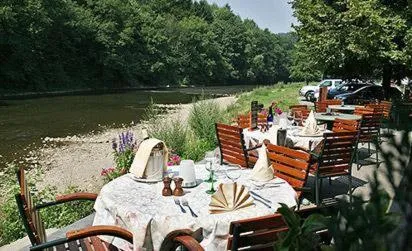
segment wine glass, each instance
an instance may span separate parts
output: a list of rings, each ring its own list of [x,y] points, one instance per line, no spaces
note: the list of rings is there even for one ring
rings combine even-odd
[[[233,183],[239,178],[241,174],[240,174],[239,170],[226,170],[226,175]]]
[[[215,157],[214,152],[207,152],[205,155],[206,164],[205,165],[206,170],[209,172],[209,178],[203,181],[210,183],[211,182],[215,182],[213,174],[214,173],[215,165],[214,166],[215,161]]]
[[[213,168],[210,172],[211,173],[210,178],[211,176],[211,185],[210,189],[205,192],[208,194],[213,194],[217,191],[214,189],[214,182],[217,181],[213,179],[214,172]]]

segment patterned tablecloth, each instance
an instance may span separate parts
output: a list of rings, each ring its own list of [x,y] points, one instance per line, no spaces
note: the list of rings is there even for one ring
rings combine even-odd
[[[312,150],[322,141],[323,137],[322,133],[316,136],[305,136],[299,135],[303,127],[294,126],[287,129],[286,146],[291,147],[299,147],[308,150]],[[250,131],[248,129],[244,129],[243,133],[246,146],[252,145],[252,146],[262,142],[266,139],[269,139],[269,134],[266,132],[262,132],[258,130]]]
[[[279,178],[275,178],[264,185],[249,180],[251,170],[241,170],[226,166],[219,166],[216,172],[218,183],[232,182],[226,176],[226,172],[240,172],[237,182],[245,185],[265,198],[272,201],[270,209],[256,200],[253,206],[232,212],[220,214],[209,214],[210,195],[205,192],[211,185],[200,181],[207,178],[209,174],[204,165],[196,165],[195,169],[197,178],[200,184],[196,188],[186,189],[183,198],[187,199],[194,212],[198,214],[199,218],[193,218],[186,207],[187,214],[182,213],[179,207],[174,202],[173,197],[164,197],[160,194],[163,187],[162,182],[153,184],[137,182],[133,174],[126,174],[110,182],[103,187],[95,203],[94,207],[96,214],[93,225],[118,225],[132,232],[134,236],[134,247],[130,247],[127,243],[118,238],[106,237],[102,238],[120,248],[126,249],[145,250],[152,245],[154,250],[158,250],[165,236],[171,231],[179,229],[190,229],[195,230],[202,228],[204,239],[201,244],[206,250],[224,250],[227,244],[230,221],[267,215],[275,213],[280,203],[284,203],[290,207],[296,206],[296,193],[290,185]],[[175,175],[178,168],[174,167]],[[275,186],[271,183],[281,184]]]

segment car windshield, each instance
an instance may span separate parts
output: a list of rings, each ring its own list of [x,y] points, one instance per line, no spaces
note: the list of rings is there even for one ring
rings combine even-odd
[[[342,81],[336,81],[335,84],[336,88],[340,88],[345,85],[343,83]]]
[[[332,85],[332,81],[324,81],[318,86],[323,87],[328,87]]]

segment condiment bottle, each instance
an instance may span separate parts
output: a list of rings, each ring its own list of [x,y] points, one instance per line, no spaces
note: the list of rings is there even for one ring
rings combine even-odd
[[[175,188],[173,192],[173,195],[176,196],[181,196],[183,195],[183,191],[182,186],[183,179],[179,177],[178,177],[174,179],[175,184]]]
[[[162,195],[165,196],[170,196],[172,195],[172,191],[171,186],[172,179],[168,177],[164,177],[163,180],[164,187],[162,191]]]

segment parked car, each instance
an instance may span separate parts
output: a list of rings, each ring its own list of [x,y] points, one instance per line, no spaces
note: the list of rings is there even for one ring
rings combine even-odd
[[[341,94],[335,96],[335,99],[339,99],[343,101],[344,104],[362,104],[372,102],[376,100],[383,100],[384,96],[383,87],[379,85],[367,85],[355,91]],[[397,88],[391,87],[390,88],[389,92],[390,98],[391,100],[400,99],[401,99],[402,95],[402,94]]]
[[[335,88],[328,90],[327,98],[329,99],[333,99],[336,95],[338,95],[346,93],[351,93],[361,88],[366,86],[370,86],[372,84],[348,82],[350,83],[345,83],[336,88]],[[316,98],[316,95],[315,96]]]
[[[305,97],[306,100],[310,101],[314,101],[315,93],[315,91],[319,90],[320,87],[325,87],[325,86],[329,89],[338,87],[342,82],[342,80],[340,79],[324,79],[326,80],[322,80],[318,85],[314,86],[310,85],[302,87],[299,91],[299,95],[303,97]]]

